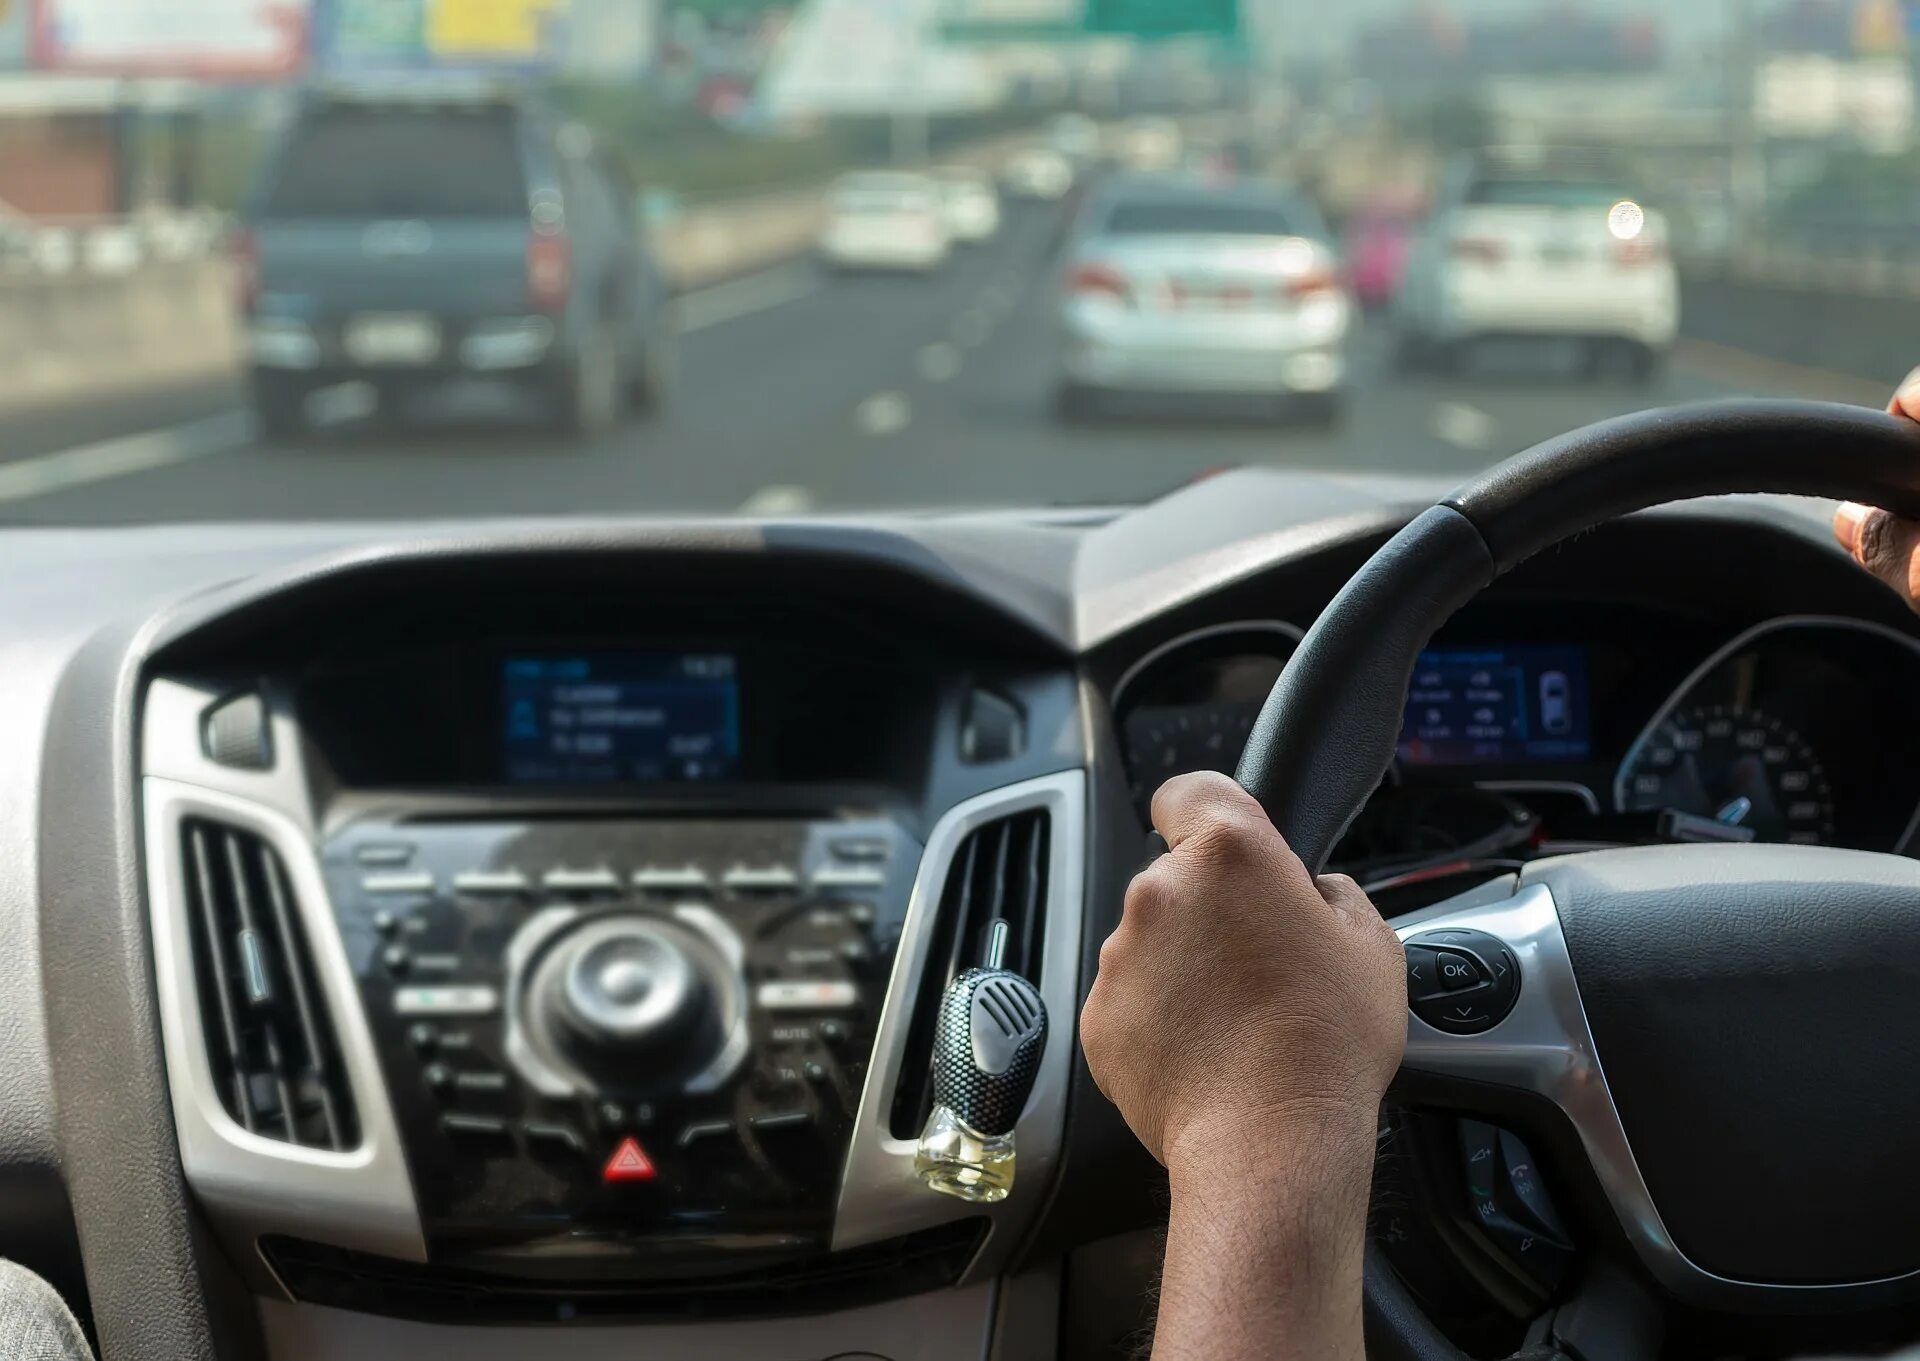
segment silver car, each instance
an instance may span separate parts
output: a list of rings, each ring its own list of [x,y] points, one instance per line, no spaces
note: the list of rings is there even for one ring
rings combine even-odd
[[[1069,419],[1086,414],[1107,394],[1126,392],[1231,394],[1280,398],[1312,420],[1332,424],[1341,413],[1348,372],[1345,348],[1354,313],[1319,214],[1305,198],[1273,186],[1208,184],[1203,181],[1154,177],[1121,179],[1093,198],[1076,226],[1061,275],[1057,410]]]

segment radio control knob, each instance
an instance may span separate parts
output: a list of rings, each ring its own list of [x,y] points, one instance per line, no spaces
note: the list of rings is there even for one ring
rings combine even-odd
[[[728,1015],[728,963],[704,937],[675,919],[624,911],[590,919],[561,936],[534,962],[525,992],[525,1022],[537,1046],[560,1055],[603,1091],[632,1093],[671,1088],[702,1070],[721,1050],[734,1017]]]

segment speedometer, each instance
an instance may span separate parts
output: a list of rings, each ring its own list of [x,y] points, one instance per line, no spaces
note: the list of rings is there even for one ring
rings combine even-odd
[[[1810,746],[1791,727],[1756,708],[1712,703],[1675,710],[1643,737],[1623,762],[1615,787],[1621,812],[1674,810],[1752,829],[1758,840],[1824,845],[1834,834],[1834,807],[1827,774]]]

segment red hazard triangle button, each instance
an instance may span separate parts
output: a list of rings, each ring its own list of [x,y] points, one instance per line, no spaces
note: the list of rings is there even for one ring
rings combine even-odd
[[[627,1137],[617,1147],[603,1168],[603,1181],[607,1184],[652,1181],[656,1175],[656,1168],[634,1137]]]

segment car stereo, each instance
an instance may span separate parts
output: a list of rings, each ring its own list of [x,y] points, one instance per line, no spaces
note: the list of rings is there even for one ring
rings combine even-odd
[[[544,1268],[686,1271],[745,1249],[823,1249],[920,847],[887,818],[596,820],[578,817],[531,821],[358,820],[335,834],[322,851],[325,876],[380,1059],[434,1259],[537,1262]],[[605,686],[616,706],[669,677],[698,709],[700,692],[727,680],[723,666],[689,678],[685,661],[509,662],[510,681],[547,689],[555,706],[589,704],[570,691]]]

